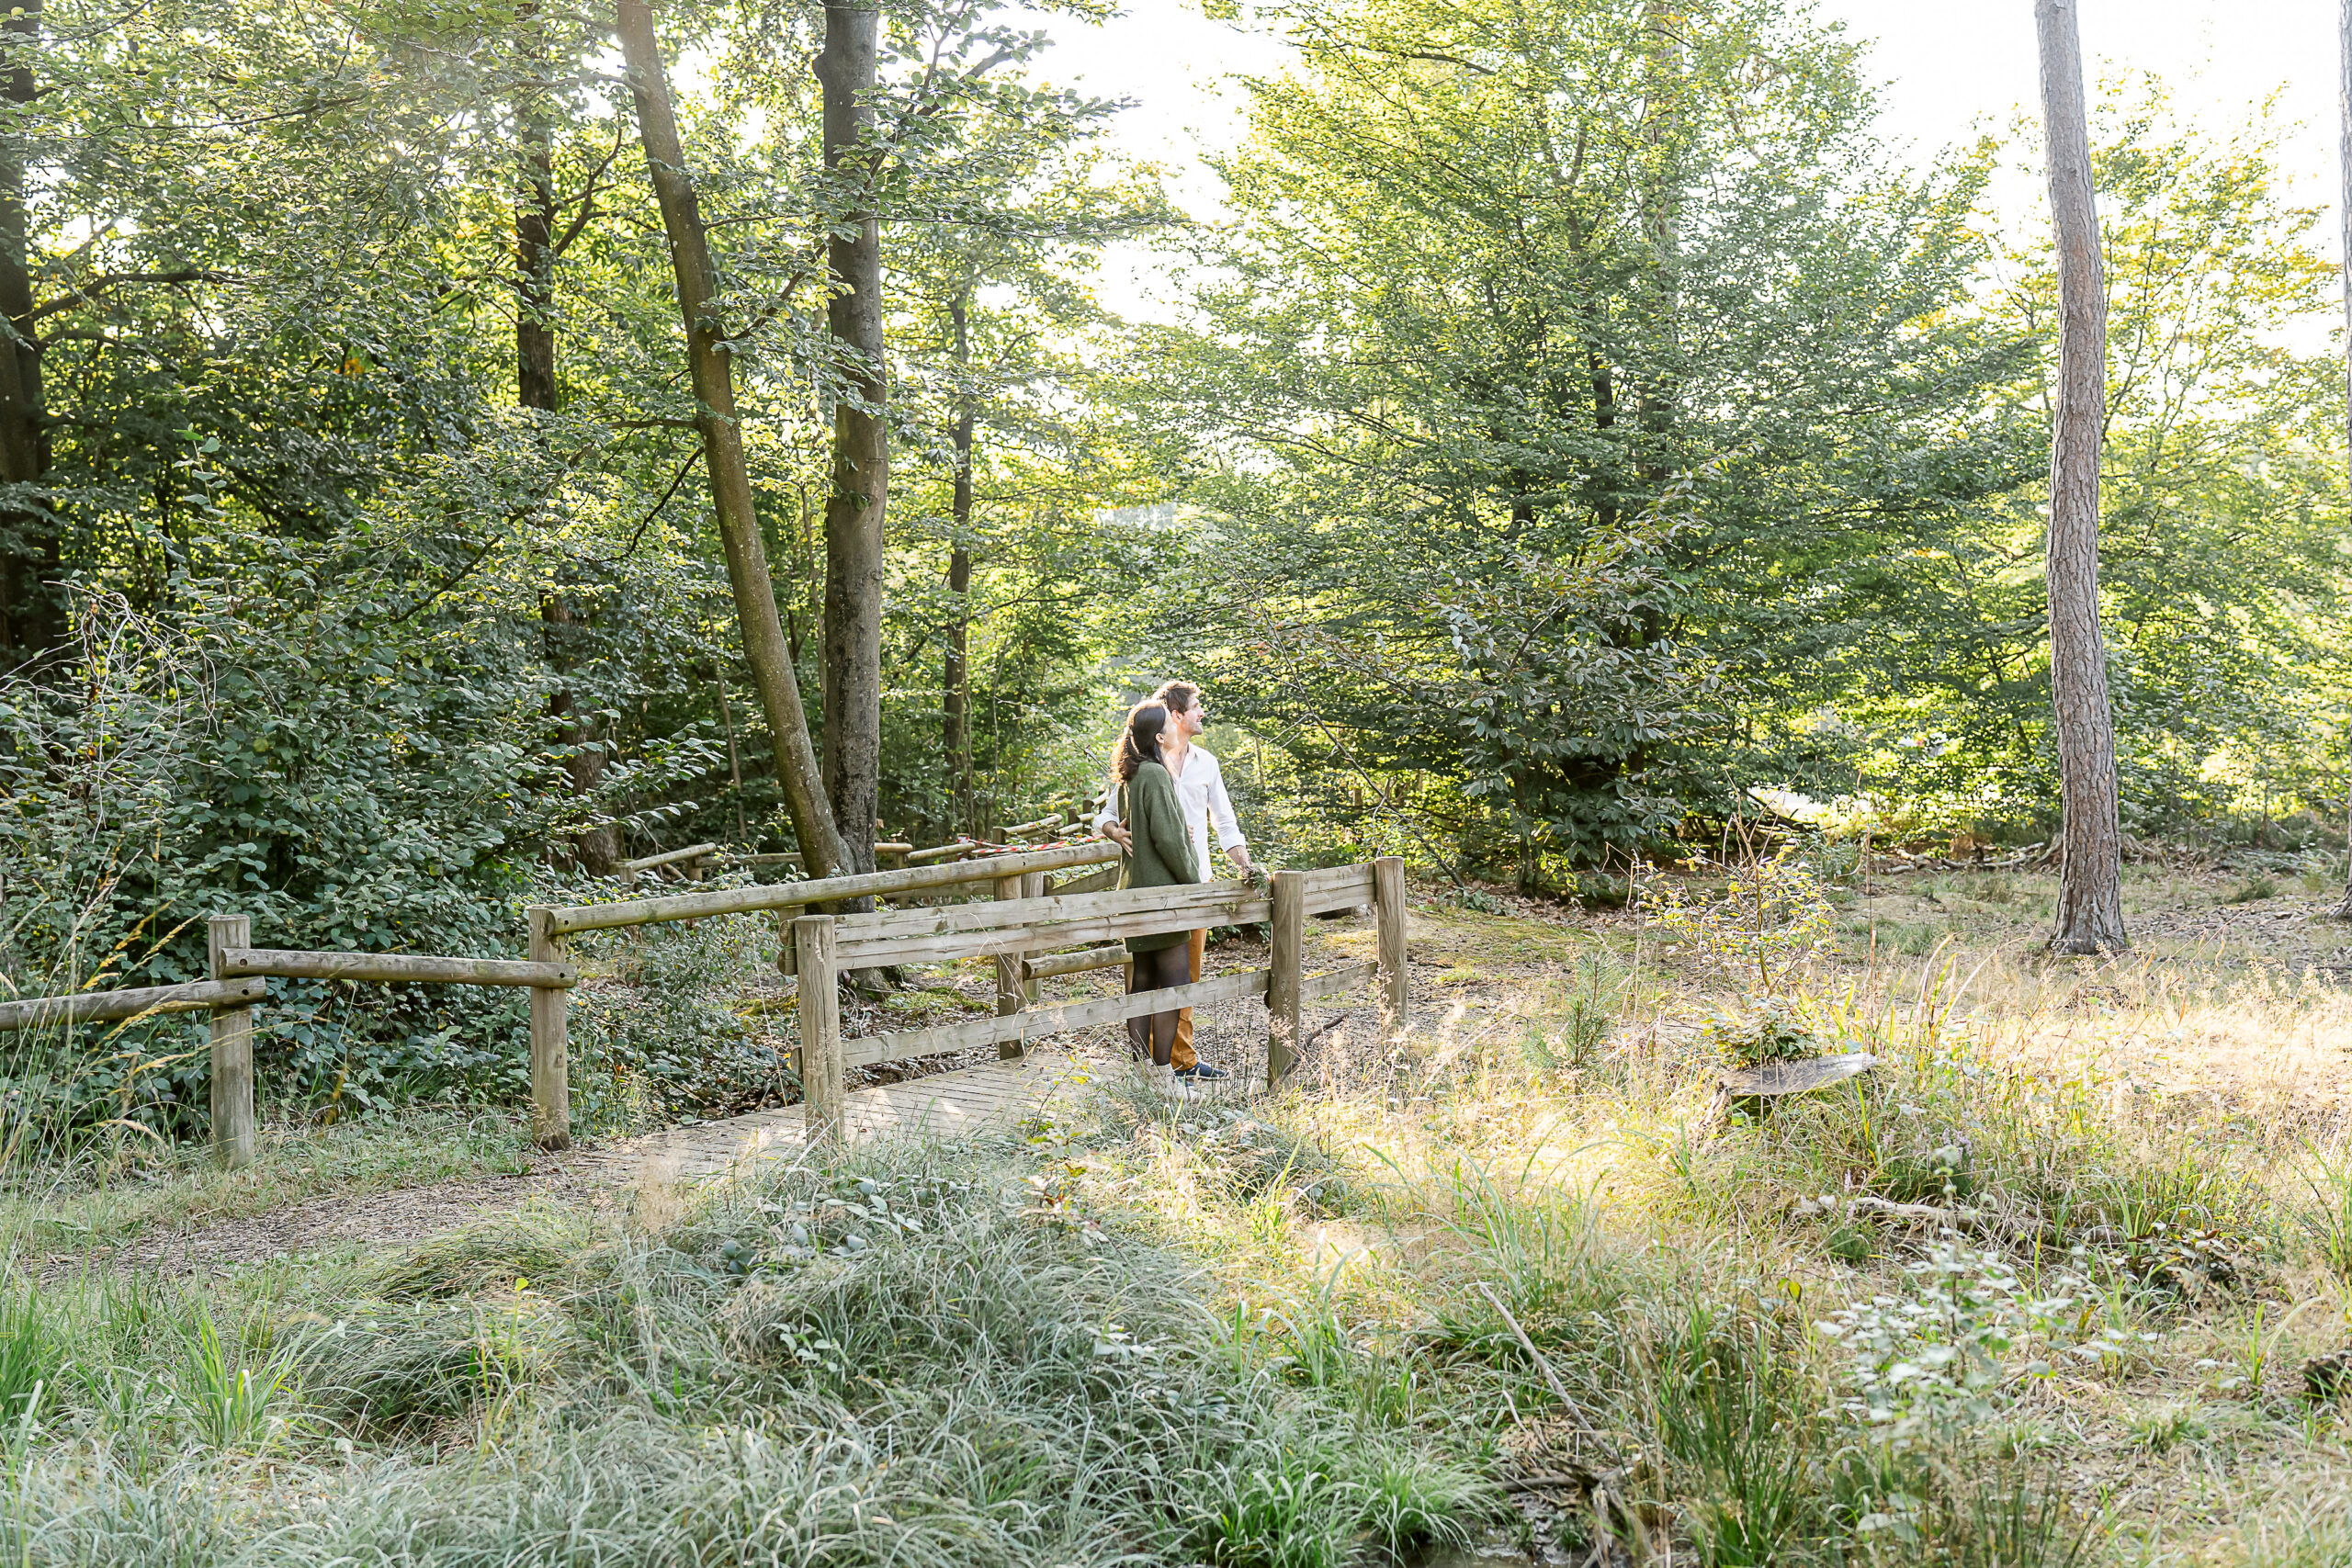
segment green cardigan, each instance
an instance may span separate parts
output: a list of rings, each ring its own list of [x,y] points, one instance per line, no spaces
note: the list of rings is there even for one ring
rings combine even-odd
[[[1172,776],[1161,762],[1147,760],[1119,790],[1120,815],[1131,836],[1132,849],[1122,856],[1119,886],[1124,889],[1194,884],[1200,880],[1200,869],[1192,838],[1186,829]],[[1163,950],[1189,940],[1185,931],[1127,937],[1125,945],[1131,953]]]

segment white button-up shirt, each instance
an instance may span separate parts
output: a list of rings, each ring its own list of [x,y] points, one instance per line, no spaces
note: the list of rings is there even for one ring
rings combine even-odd
[[[1214,818],[1219,848],[1227,851],[1247,847],[1216,757],[1196,744],[1189,746],[1181,769],[1170,770],[1204,881],[1214,880],[1208,829]],[[1106,800],[1106,808],[1094,821],[1098,835],[1107,825],[1120,821],[1115,793]]]

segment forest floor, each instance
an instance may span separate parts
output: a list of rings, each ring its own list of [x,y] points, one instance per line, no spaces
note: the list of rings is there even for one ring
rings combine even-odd
[[[274,1132],[259,1168],[229,1177],[175,1168],[17,1203],[6,1214],[24,1278],[0,1314],[0,1436],[11,1453],[0,1543],[30,1562],[464,1562],[650,1561],[1315,1564],[1348,1562],[2333,1563],[2352,1560],[2352,1434],[2328,1359],[2352,1342],[2352,930],[2320,918],[2335,888],[2252,874],[2133,868],[2126,892],[2135,948],[2106,962],[2041,959],[2053,879],[2002,871],[1917,873],[1829,893],[1812,915],[1824,950],[1764,990],[1746,969],[1736,920],[1670,931],[1642,914],[1423,889],[1412,919],[1414,1031],[1386,1043],[1368,1013],[1339,1017],[1286,1090],[1246,1106],[1165,1103],[1118,1088],[1065,1121],[964,1145],[876,1145],[650,1205],[620,1201],[487,1116]],[[1869,1049],[1879,1066],[1835,1090],[1727,1111],[1716,1081],[1761,1040],[1795,1051]],[[1264,1015],[1238,1010],[1207,1032],[1208,1054],[1250,1071]],[[1315,947],[1333,963],[1370,947],[1367,927],[1322,923]],[[917,978],[946,1007],[993,979],[953,969]],[[1212,949],[1212,969],[1263,961],[1238,942]]]

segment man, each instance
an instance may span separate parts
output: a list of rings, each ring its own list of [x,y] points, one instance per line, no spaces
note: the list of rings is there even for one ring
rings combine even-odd
[[[1214,818],[1219,845],[1244,876],[1251,874],[1251,862],[1216,757],[1192,741],[1205,729],[1205,703],[1197,685],[1170,680],[1147,700],[1168,707],[1179,737],[1174,755],[1167,759],[1204,882],[1214,878],[1207,829]],[[1227,1077],[1225,1070],[1199,1062],[1194,1047],[1193,1010],[1182,1010],[1170,1061],[1178,1077],[1186,1081],[1204,1081]],[[1105,809],[1093,822],[1097,834],[1117,842],[1124,852],[1131,848],[1130,837],[1116,815],[1115,799],[1105,799]],[[1201,980],[1208,932],[1205,927],[1190,932],[1189,970],[1191,981]]]

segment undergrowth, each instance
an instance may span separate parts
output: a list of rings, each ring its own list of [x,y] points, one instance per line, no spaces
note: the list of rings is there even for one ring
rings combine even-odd
[[[1529,1562],[2068,1567],[2079,1562],[2325,1562],[2352,1506],[2331,1354],[2352,1337],[2352,1163],[2343,1127],[2295,1093],[2183,1091],[2146,1069],[2148,1041],[2193,1043],[2228,1060],[2249,1039],[2309,1055],[2352,1043],[2352,1001],[2324,985],[2139,962],[2050,971],[1943,948],[1874,970],[1789,967],[1728,998],[1643,952],[1585,944],[1569,961],[1488,987],[1393,1042],[1333,1033],[1288,1090],[1242,1105],[1159,1100],[1126,1078],[999,1144],[872,1145],[694,1194],[536,1204],[388,1257],[181,1282],[103,1274],[17,1286],[0,1304],[0,1441],[7,1446],[4,1548],[28,1562],[1167,1563],[1272,1568],[1453,1563],[1466,1551]],[[1782,1051],[1868,1051],[1872,1070],[1812,1095],[1729,1103],[1714,1092],[1739,1019],[1770,1019]]]

